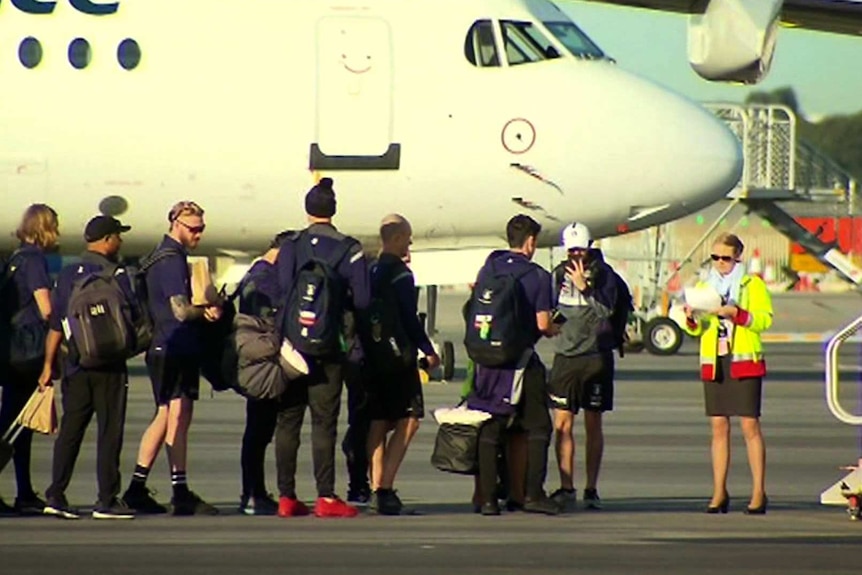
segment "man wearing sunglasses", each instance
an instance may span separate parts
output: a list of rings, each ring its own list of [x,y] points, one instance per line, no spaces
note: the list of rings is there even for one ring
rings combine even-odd
[[[157,410],[155,417],[142,437],[137,463],[130,485],[123,498],[128,505],[140,513],[163,513],[167,510],[151,497],[146,487],[146,481],[153,463],[161,447],[165,444],[170,466],[173,491],[172,510],[174,515],[216,514],[218,510],[189,490],[186,475],[188,429],[191,423],[194,401],[198,399],[199,389],[202,321],[215,322],[221,317],[220,305],[194,306],[191,302],[191,281],[187,259],[189,251],[197,247],[205,230],[204,210],[195,202],[183,201],[174,205],[167,217],[171,228],[153,254],[167,253],[171,255],[160,259],[147,270],[146,281],[149,308],[154,321],[153,343],[145,356]]]

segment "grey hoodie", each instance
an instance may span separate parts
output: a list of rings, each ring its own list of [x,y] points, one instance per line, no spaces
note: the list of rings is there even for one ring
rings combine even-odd
[[[588,286],[584,292],[578,291],[565,273],[566,262],[561,263],[554,272],[555,298],[559,311],[568,320],[562,325],[560,335],[555,338],[555,352],[568,357],[588,355],[612,351],[615,347],[613,332],[610,321],[617,297],[616,284],[607,265],[599,254],[591,256],[594,258],[586,273]]]

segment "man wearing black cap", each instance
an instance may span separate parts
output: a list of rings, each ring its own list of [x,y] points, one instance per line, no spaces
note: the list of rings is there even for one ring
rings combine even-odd
[[[44,513],[72,520],[79,518],[79,513],[69,505],[65,495],[87,427],[94,412],[98,421],[98,500],[92,514],[95,519],[132,519],[135,515],[118,497],[120,486],[119,466],[125,420],[128,380],[125,359],[109,363],[96,368],[84,368],[71,359],[73,354],[65,354],[62,387],[63,419],[54,447],[52,483],[46,492],[48,501]],[[129,231],[130,227],[111,217],[102,215],[94,218],[86,225],[84,236],[88,246],[79,262],[64,267],[59,274],[52,296],[52,309],[57,311],[50,316],[50,329],[46,342],[46,355],[39,385],[43,388],[52,384],[52,366],[64,335],[69,342],[69,305],[76,283],[90,275],[105,270],[113,270],[114,279],[131,304],[135,303],[131,282],[124,268],[116,260],[122,244],[122,233]]]
[[[319,517],[351,517],[357,515],[357,509],[338,498],[335,492],[335,448],[342,387],[345,351],[343,344],[339,349],[324,355],[307,357],[311,372],[308,376],[294,380],[281,398],[276,429],[276,455],[280,498],[278,513],[281,517],[308,515],[309,508],[296,498],[295,478],[300,432],[306,408],[312,411],[312,452],[318,496],[314,508],[314,514]],[[324,178],[306,194],[305,204],[309,227],[282,243],[277,260],[279,287],[289,296],[298,289],[297,279],[311,260],[326,262],[338,277],[336,293],[345,308],[363,309],[368,306],[370,295],[368,268],[359,241],[336,231],[331,219],[337,211],[332,179]],[[314,329],[315,322],[321,319],[307,314],[293,318],[289,302],[280,312],[279,322],[286,335],[297,327],[289,322],[302,323],[301,331]],[[339,317],[337,327],[343,331],[343,317]],[[299,342],[293,341],[299,350]]]

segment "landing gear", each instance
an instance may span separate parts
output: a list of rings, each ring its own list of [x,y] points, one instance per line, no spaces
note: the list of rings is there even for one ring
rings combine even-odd
[[[657,316],[646,322],[643,333],[644,337],[643,342],[646,349],[651,353],[655,355],[666,356],[675,355],[683,343],[683,332],[674,320],[667,317]]]
[[[426,289],[426,313],[420,313],[420,320],[423,321],[427,332],[441,360],[440,369],[440,379],[445,382],[450,381],[454,378],[455,370],[455,347],[452,341],[443,341],[441,345],[436,341],[435,336],[439,334],[436,327],[438,292],[438,286],[434,285],[429,285]]]
[[[453,341],[444,341],[442,346],[440,355],[441,361],[442,377],[443,381],[450,381],[454,378],[455,368],[455,354]]]

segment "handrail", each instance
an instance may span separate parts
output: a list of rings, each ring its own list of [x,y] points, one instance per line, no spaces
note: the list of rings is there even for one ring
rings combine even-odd
[[[839,381],[838,350],[843,343],[862,328],[862,315],[834,335],[828,342],[825,354],[826,365],[825,376],[825,388],[827,405],[834,416],[842,422],[851,425],[862,426],[862,416],[853,414],[845,410],[840,404],[838,399]]]

